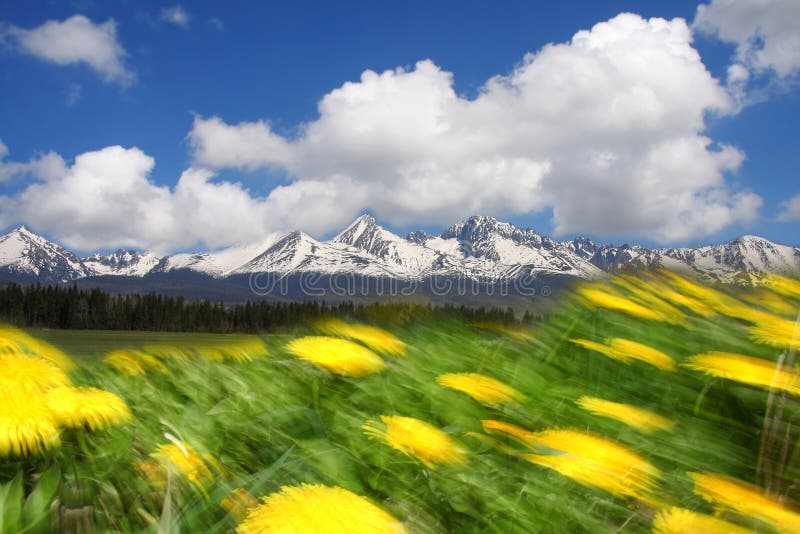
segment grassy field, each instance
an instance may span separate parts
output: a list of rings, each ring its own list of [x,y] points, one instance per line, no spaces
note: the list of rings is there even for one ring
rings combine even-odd
[[[664,274],[643,279],[617,278],[584,287],[562,301],[555,314],[531,327],[412,318],[384,330],[332,320],[274,337],[114,332],[30,331],[30,339],[7,328],[4,335],[27,357],[68,367],[55,350],[35,342],[44,339],[78,364],[68,370],[70,385],[99,388],[124,400],[124,408],[110,401],[78,406],[66,416],[49,400],[60,388],[41,377],[20,394],[26,370],[0,381],[7,404],[0,409],[1,532],[40,531],[266,532],[285,525],[359,532],[736,532],[800,532],[798,511],[800,382],[793,359],[798,338],[793,327],[800,300],[800,283],[777,278],[764,290],[730,294]],[[33,405],[40,396],[59,430],[57,444],[40,435],[14,434],[15,408],[29,421],[49,415]],[[29,440],[26,454],[13,452],[14,440]]]

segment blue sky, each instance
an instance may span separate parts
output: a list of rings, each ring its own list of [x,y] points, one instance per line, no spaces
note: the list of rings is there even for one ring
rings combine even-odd
[[[683,138],[708,137],[711,144],[702,152],[710,161],[686,174],[719,173],[703,187],[688,182],[668,195],[686,195],[686,212],[666,221],[669,200],[655,201],[678,170],[644,167],[655,155],[606,147],[602,129],[589,127],[595,137],[574,136],[581,123],[528,116],[529,123],[551,125],[565,141],[550,148],[526,152],[525,144],[542,145],[541,138],[521,132],[496,150],[480,144],[481,159],[441,159],[424,149],[407,150],[402,115],[391,117],[391,125],[364,123],[377,143],[366,155],[351,147],[361,141],[335,133],[362,119],[338,100],[322,114],[317,104],[327,95],[370,70],[380,73],[402,67],[396,78],[417,74],[437,88],[443,73],[452,73],[453,98],[444,99],[442,114],[480,98],[488,79],[525,67],[524,55],[551,43],[570,43],[574,35],[627,11],[641,16],[646,27],[649,17],[695,19],[697,2],[404,2],[400,5],[381,2],[195,2],[183,4],[143,2],[3,2],[0,11],[0,138],[7,148],[5,180],[0,183],[0,222],[7,227],[22,223],[80,251],[130,246],[170,251],[221,247],[285,227],[297,227],[326,238],[361,211],[369,211],[398,234],[421,227],[437,233],[459,217],[477,211],[563,238],[586,234],[603,241],[692,245],[725,240],[748,233],[799,246],[800,207],[787,202],[800,193],[795,127],[800,123],[800,95],[796,82],[800,59],[742,53],[749,39],[736,14],[719,9],[707,18],[716,30],[695,31],[689,44],[711,76],[692,83],[698,69],[688,72],[683,92],[702,82],[695,107],[681,96],[657,94],[659,108],[670,114],[668,98],[678,98],[676,116],[686,113],[686,124],[653,125],[652,144],[663,143],[678,128]],[[87,32],[113,19],[114,57],[99,57],[79,46],[65,59],[56,59],[58,52],[25,40],[48,20],[63,23],[78,14],[86,17]],[[589,183],[571,163],[584,156],[568,144],[579,142],[598,146],[597,153],[615,162],[638,161],[619,168],[619,185],[607,186],[618,174],[599,170]],[[775,20],[785,18],[791,2],[778,2],[757,29],[762,48],[787,37]],[[486,164],[488,173],[469,179],[474,190],[490,179],[506,192],[448,195],[474,167]],[[502,121],[471,112],[447,121],[492,133]],[[652,186],[641,186],[642,208],[637,197],[613,199],[629,180],[638,182],[653,172]],[[31,165],[51,150],[65,163],[45,178]],[[171,192],[186,169],[196,173],[191,201]],[[596,216],[584,216],[574,193],[582,188],[602,206]],[[116,145],[124,148],[92,163],[77,166],[75,157]],[[280,155],[261,157],[271,146],[251,146],[248,130],[261,142],[278,137]],[[735,63],[751,72],[745,85],[735,86],[727,71]],[[392,201],[401,187],[419,187],[420,201]],[[138,168],[139,175],[118,178],[134,185],[114,191],[118,169]],[[598,91],[623,92],[638,84],[634,76],[615,86],[598,85]],[[621,139],[637,140],[635,129],[612,133]],[[456,137],[442,141],[443,151],[464,143]],[[284,197],[265,202],[276,187],[286,187]],[[396,169],[378,177],[383,159]],[[416,62],[427,59],[434,65],[423,74]],[[88,179],[80,172],[109,164]],[[310,140],[316,123],[322,140],[315,144]],[[521,180],[526,180],[525,193],[512,194]],[[137,209],[121,209],[113,203],[126,201]],[[600,93],[592,106],[602,108],[606,102]],[[382,107],[359,110],[370,118]],[[546,99],[550,93],[533,87],[532,93]],[[689,212],[708,214],[686,223]],[[398,87],[406,106],[415,103]],[[199,219],[192,205],[209,214]],[[242,156],[226,158],[225,149]]]

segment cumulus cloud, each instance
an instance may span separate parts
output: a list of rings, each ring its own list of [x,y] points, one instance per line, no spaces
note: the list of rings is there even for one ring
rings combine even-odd
[[[800,222],[800,194],[798,194],[793,197],[782,202],[779,206],[780,210],[778,216],[778,220],[782,222]]]
[[[0,138],[0,182],[6,181],[12,178],[23,176],[29,176],[41,180],[49,180],[61,176],[65,172],[66,166],[62,157],[52,151],[42,154],[38,154],[31,158],[26,162],[18,162],[6,161],[10,150]]]
[[[7,225],[17,221],[26,221],[39,231],[48,233],[64,244],[84,251],[113,246],[152,248],[160,252],[168,252],[198,244],[212,249],[230,244],[232,239],[251,241],[263,237],[262,231],[270,223],[266,201],[254,197],[239,184],[227,182],[215,183],[211,181],[212,173],[206,170],[191,168],[183,172],[174,188],[158,185],[149,180],[156,161],[139,149],[112,146],[78,155],[71,166],[63,168],[60,175],[30,185],[17,196],[2,198],[2,224]]]
[[[727,82],[733,94],[745,104],[749,100],[757,100],[764,97],[749,87],[757,76],[766,76],[770,82],[784,83],[800,74],[800,34],[797,30],[797,21],[800,17],[800,3],[795,0],[712,0],[711,4],[698,6],[693,26],[696,31],[716,37],[722,41],[736,45],[734,60],[727,73]]]
[[[177,5],[162,9],[160,13],[160,19],[185,29],[188,29],[189,25],[190,17],[187,11],[180,5]]]
[[[63,21],[49,20],[40,26],[30,29],[26,29],[15,26],[8,26],[2,30],[2,40],[9,42],[23,52],[58,65],[66,65],[84,63],[102,76],[105,81],[127,85],[135,81],[135,75],[125,64],[126,51],[118,41],[116,33],[116,22],[112,19],[96,24],[83,15],[75,15]]]
[[[731,191],[724,174],[736,170],[745,156],[737,148],[716,143],[703,135],[706,114],[735,112],[729,93],[709,74],[692,44],[692,33],[684,20],[645,19],[625,13],[574,36],[569,43],[552,44],[526,56],[512,73],[490,79],[473,100],[460,97],[453,88],[453,76],[430,61],[420,61],[412,70],[365,71],[358,82],[348,82],[324,96],[318,106],[319,118],[303,126],[294,140],[275,134],[267,121],[227,124],[220,117],[196,118],[188,138],[196,166],[243,169],[274,167],[285,169],[295,180],[274,189],[267,199],[279,223],[321,232],[333,230],[367,208],[394,225],[444,224],[474,212],[504,216],[552,209],[557,234],[588,232],[610,236],[642,237],[670,242],[711,234],[729,225],[754,218],[762,200],[748,191]]]
[[[626,13],[576,34],[569,43],[552,44],[526,56],[510,74],[490,78],[473,100],[457,95],[452,74],[426,59],[411,68],[365,73],[324,95],[318,104],[319,118],[301,126],[293,138],[278,134],[266,120],[229,124],[219,117],[196,117],[187,139],[194,161],[171,188],[151,181],[154,159],[135,148],[110,147],[80,155],[58,175],[30,185],[18,195],[0,199],[0,224],[24,221],[70,246],[84,250],[113,246],[151,247],[164,252],[201,245],[212,248],[259,239],[268,230],[299,228],[320,236],[338,229],[366,209],[395,226],[445,225],[474,212],[502,217],[552,210],[556,232],[644,238],[675,242],[712,234],[727,226],[756,217],[762,198],[727,184],[726,173],[737,171],[745,156],[738,148],[715,142],[704,134],[706,115],[735,112],[728,92],[709,74],[692,44],[692,33],[684,20],[643,19]],[[217,169],[248,171],[264,168],[282,171],[289,179],[260,198],[240,184],[215,179]]]

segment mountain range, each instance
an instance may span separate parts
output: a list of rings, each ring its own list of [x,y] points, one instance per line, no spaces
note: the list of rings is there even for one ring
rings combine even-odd
[[[725,282],[747,283],[767,272],[794,276],[800,275],[800,248],[776,244],[757,236],[744,236],[727,243],[693,248],[656,248],[604,245],[583,237],[567,241],[557,241],[536,232],[483,216],[472,216],[451,226],[437,237],[418,230],[403,237],[381,227],[370,215],[362,215],[329,241],[319,241],[300,231],[268,234],[261,242],[231,247],[217,252],[187,253],[162,256],[146,251],[121,250],[81,257],[22,226],[0,236],[0,281],[68,283],[126,291],[165,288],[178,281],[192,280],[190,295],[227,295],[233,286],[242,288],[246,279],[250,290],[255,276],[269,276],[285,282],[303,275],[328,280],[345,275],[364,280],[387,280],[408,284],[434,279],[468,281],[486,288],[526,278],[558,284],[600,276],[604,273],[661,267]],[[246,298],[249,291],[232,291]],[[218,291],[209,290],[216,284]]]

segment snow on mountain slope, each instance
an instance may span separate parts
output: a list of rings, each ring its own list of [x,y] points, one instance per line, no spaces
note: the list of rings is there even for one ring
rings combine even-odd
[[[161,261],[160,257],[149,251],[142,252],[130,251],[120,249],[115,252],[105,255],[97,253],[83,259],[82,262],[96,275],[110,275],[143,276],[149,272]]]
[[[439,240],[430,240],[426,243],[442,251],[458,251],[466,260],[470,257],[482,259],[493,272],[509,272],[502,266],[523,266],[542,271],[547,271],[587,278],[599,275],[601,270],[563,244],[543,236],[530,229],[521,229],[511,224],[499,222],[491,217],[474,216],[457,223],[446,230]]]
[[[236,270],[269,248],[285,235],[280,233],[274,233],[269,235],[263,240],[254,244],[233,246],[213,253],[187,253],[177,254],[167,257],[158,268],[159,273],[180,269],[189,269],[216,277],[224,277]]]
[[[11,275],[21,277],[32,277],[44,282],[67,282],[94,274],[76,255],[60,246],[30,231],[25,226],[21,226],[0,237],[0,270]]]
[[[264,273],[288,274],[292,273],[347,274],[414,280],[434,276],[460,276],[479,281],[513,279],[524,273],[542,273],[587,278],[610,272],[661,267],[705,276],[725,282],[748,282],[750,276],[757,278],[764,273],[772,272],[793,276],[800,276],[800,248],[775,244],[760,237],[744,236],[728,243],[694,248],[647,248],[640,246],[600,245],[585,237],[559,243],[530,229],[521,229],[490,217],[473,216],[456,223],[436,238],[418,230],[403,238],[381,227],[371,216],[363,215],[328,242],[319,241],[300,231],[269,234],[259,243],[237,246],[211,253],[179,254],[160,258],[150,252],[119,251],[109,254],[95,254],[82,260],[69,251],[21,227],[0,237],[0,274],[6,278],[35,279],[44,282],[67,282],[80,278],[101,275],[142,276],[185,268],[220,278],[235,274]]]

